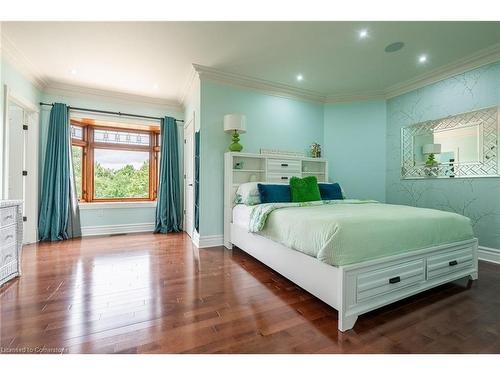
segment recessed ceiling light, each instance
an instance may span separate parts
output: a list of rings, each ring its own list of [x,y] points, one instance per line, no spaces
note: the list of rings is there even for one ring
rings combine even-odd
[[[388,53],[392,53],[400,50],[404,47],[404,43],[402,42],[393,42],[385,47],[384,51]]]
[[[302,81],[303,79],[303,75],[302,74],[298,74],[296,77],[297,81]]]
[[[359,31],[358,35],[360,39],[364,39],[368,37],[368,31],[367,29],[363,29]]]
[[[70,70],[72,71],[70,71],[72,75],[76,75],[77,74],[77,70],[74,68],[72,69]]]
[[[427,55],[423,54],[418,57],[418,62],[422,64],[426,63],[428,60],[428,59]]]

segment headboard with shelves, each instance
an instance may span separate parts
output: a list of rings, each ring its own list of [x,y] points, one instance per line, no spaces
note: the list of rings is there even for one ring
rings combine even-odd
[[[312,176],[316,176],[319,182],[328,182],[328,164],[327,160],[319,158],[313,158],[274,154],[259,154],[232,152],[225,152],[224,179],[224,243],[227,248],[231,248],[229,234],[235,195],[239,185],[246,182],[258,182],[287,183],[292,176],[301,177]]]

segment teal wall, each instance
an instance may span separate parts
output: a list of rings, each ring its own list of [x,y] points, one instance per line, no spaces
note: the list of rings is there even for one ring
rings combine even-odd
[[[76,93],[72,93],[68,91],[55,94],[44,93],[42,98],[44,102],[50,103],[59,102],[76,107],[98,109],[113,111],[118,111],[158,117],[167,116],[172,116],[178,119],[183,119],[184,115],[183,111],[178,111],[158,105],[151,105],[130,101],[107,98],[102,96],[84,95]],[[155,207],[145,207],[143,208],[124,208],[88,209],[80,211],[81,221],[82,227],[127,224],[155,223]],[[42,176],[43,170],[43,164],[47,140],[48,128],[48,123],[50,112],[50,107],[42,107],[41,111],[40,134],[40,176]],[[179,123],[178,130],[180,160],[179,164],[181,176],[183,172],[182,153],[183,138],[182,123]],[[183,179],[179,179],[180,185]]]
[[[311,143],[316,142],[323,144],[323,104],[283,98],[264,94],[256,91],[241,89],[208,81],[201,81],[201,155],[200,236],[223,235],[223,191],[224,153],[231,141],[231,135],[223,133],[223,118],[226,113],[242,113],[246,115],[247,121],[247,133],[241,135],[240,142],[244,147],[243,151],[259,153],[260,148],[267,148],[307,152]]]
[[[402,127],[428,120],[438,119],[444,117],[500,104],[500,61],[456,76],[388,100],[387,105],[387,170],[386,193],[388,203],[404,204],[422,207],[427,207],[456,212],[471,218],[480,245],[493,248],[500,249],[500,178],[400,180],[400,132]]]
[[[385,180],[386,158],[386,101],[366,101],[360,102],[333,104],[325,105],[324,116],[324,140],[323,144],[324,156],[329,160],[329,176],[331,181],[339,182],[343,189],[346,196],[350,198],[365,199],[373,199],[384,202],[386,201]]]

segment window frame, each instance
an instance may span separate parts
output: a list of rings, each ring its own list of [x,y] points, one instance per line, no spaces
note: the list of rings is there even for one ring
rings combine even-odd
[[[158,175],[158,153],[160,149],[158,142],[160,130],[148,130],[131,128],[130,126],[124,127],[109,126],[90,124],[74,119],[70,119],[70,125],[81,127],[83,135],[82,140],[71,137],[71,145],[82,147],[82,195],[78,202],[85,203],[118,202],[145,202],[156,201],[157,197]],[[96,198],[94,188],[94,151],[98,149],[149,152],[149,191],[148,197]],[[149,145],[136,145],[115,143],[97,142],[94,141],[94,129],[112,131],[129,132],[145,134],[149,135]]]

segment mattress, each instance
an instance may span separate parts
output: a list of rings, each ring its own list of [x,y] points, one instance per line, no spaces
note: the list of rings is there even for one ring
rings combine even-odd
[[[243,204],[237,204],[233,209],[233,224],[235,224],[244,228],[248,230],[250,219],[251,213],[254,206],[245,205]]]
[[[302,207],[295,204],[259,204],[251,211],[249,227],[251,231],[280,243],[290,248],[314,257],[330,265],[341,266],[445,244],[468,240],[474,237],[470,219],[458,214],[438,210],[353,200],[344,200],[329,204],[308,204]],[[256,222],[260,224],[258,230],[253,227]]]

